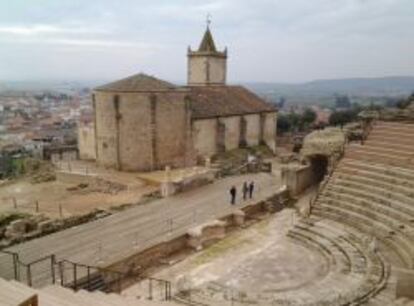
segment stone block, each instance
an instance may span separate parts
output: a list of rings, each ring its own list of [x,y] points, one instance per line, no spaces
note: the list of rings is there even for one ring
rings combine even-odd
[[[8,225],[7,230],[8,231],[19,233],[23,233],[22,234],[26,232],[28,227],[28,221],[23,219],[20,219],[13,221]]]
[[[244,212],[241,210],[236,210],[233,214],[233,220],[235,225],[240,226],[244,224],[245,220],[245,212]]]
[[[168,197],[176,193],[176,187],[175,187],[173,182],[163,182],[161,185],[160,189],[161,191],[161,196],[164,197]]]
[[[188,230],[187,235],[188,236],[187,245],[192,248],[198,251],[202,249],[204,243],[215,240],[221,239],[225,237],[225,231],[227,223],[225,221],[216,220],[208,222]]]
[[[43,232],[47,232],[53,229],[54,227],[55,226],[53,221],[51,220],[47,220],[39,223],[38,226],[39,231],[43,233]]]

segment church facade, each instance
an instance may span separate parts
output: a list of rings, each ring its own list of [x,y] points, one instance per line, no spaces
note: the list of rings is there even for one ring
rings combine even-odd
[[[145,74],[139,74],[96,88],[93,93],[94,123],[90,131],[94,140],[94,149],[84,144],[79,146],[80,156],[91,156],[90,152],[94,150],[96,162],[103,166],[125,171],[149,171],[161,169],[166,166],[179,167],[191,166],[204,159],[217,153],[245,146],[253,146],[264,144],[274,151],[276,147],[276,129],[277,111],[274,106],[270,105],[242,86],[226,85],[227,63],[227,50],[217,51],[210,29],[208,27],[197,51],[188,50],[188,80],[186,86],[178,86]],[[89,154],[81,154],[88,149]]]

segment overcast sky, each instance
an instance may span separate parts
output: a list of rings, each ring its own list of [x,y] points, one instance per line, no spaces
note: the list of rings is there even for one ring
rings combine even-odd
[[[207,12],[212,15],[211,29],[217,46],[221,49],[227,46],[229,52],[228,75],[230,82],[256,81],[277,82],[299,82],[317,79],[353,77],[375,77],[394,75],[414,75],[414,0],[154,0],[150,1],[132,0],[0,0],[0,80],[32,80],[49,79],[72,80],[111,80],[142,72],[172,81],[184,81],[186,77],[186,54],[188,45],[197,48],[205,29]]]

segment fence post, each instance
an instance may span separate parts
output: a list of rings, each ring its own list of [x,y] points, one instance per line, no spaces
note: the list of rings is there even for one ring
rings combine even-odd
[[[13,204],[13,206],[16,211],[17,209],[17,201],[15,197],[12,198]]]
[[[63,205],[59,204],[59,215],[61,219],[63,217],[63,213],[62,206]]]
[[[35,210],[38,214],[39,210],[39,202],[37,199],[35,202]]]
[[[64,272],[63,261],[60,261],[59,264],[60,281],[61,286],[64,287]]]
[[[51,269],[52,279],[52,283],[54,284],[56,283],[55,270],[55,265],[56,263],[55,256],[53,253],[51,256]]]
[[[74,282],[73,280],[74,286],[73,284],[74,288],[74,291],[78,290],[77,289],[77,267],[76,263],[73,263],[73,274]]]
[[[91,287],[90,270],[90,266],[87,266],[87,283],[88,285],[87,286],[89,292]]]
[[[32,287],[32,281],[31,268],[31,264],[28,264],[27,267],[27,283],[29,287]]]
[[[18,254],[14,253],[13,256],[14,275],[15,280],[17,280],[18,282],[19,278],[18,267],[19,261]]]

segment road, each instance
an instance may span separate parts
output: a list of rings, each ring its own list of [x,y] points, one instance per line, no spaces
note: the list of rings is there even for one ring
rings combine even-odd
[[[181,235],[191,227],[228,214],[232,210],[264,199],[275,193],[280,186],[280,180],[278,175],[260,173],[258,174],[227,177],[205,186],[167,198],[153,201],[145,205],[134,207],[99,220],[84,224],[14,246],[7,250],[19,253],[20,260],[27,263],[51,254],[56,254],[57,260],[65,259],[80,263],[96,266],[107,266],[121,259],[138,252],[158,243]],[[253,200],[241,202],[240,195],[241,184],[246,181],[255,181],[256,190]],[[8,278],[13,275],[9,257],[0,254],[0,277]],[[234,207],[229,204],[229,188],[233,185],[237,186],[239,191],[237,203]]]

